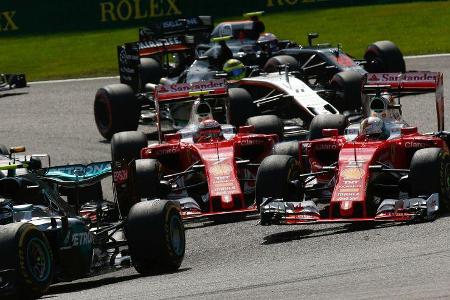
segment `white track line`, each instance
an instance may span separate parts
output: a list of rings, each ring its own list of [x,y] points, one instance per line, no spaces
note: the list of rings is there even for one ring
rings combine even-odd
[[[84,78],[81,78],[57,80],[39,81],[29,82],[30,85],[37,84],[44,84],[59,83],[70,82],[87,81],[102,80],[113,79],[117,79],[120,77],[118,76],[107,76],[105,77]],[[407,59],[428,58],[439,57],[443,57],[450,56],[450,53],[444,53],[442,54],[432,54],[424,55],[406,56],[403,58]]]
[[[104,76],[106,77],[101,77],[85,78],[65,79],[58,80],[38,81],[29,82],[28,84],[32,85],[35,84],[39,84],[58,83],[70,82],[87,81],[102,80],[113,79],[117,79],[120,77],[118,76]]]

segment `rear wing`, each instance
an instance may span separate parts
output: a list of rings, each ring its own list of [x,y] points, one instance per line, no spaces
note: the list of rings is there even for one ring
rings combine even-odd
[[[395,93],[399,96],[403,96],[409,94],[414,94],[431,92],[435,93],[438,127],[439,132],[444,130],[444,100],[443,77],[443,73],[439,72],[419,71],[414,72],[398,73],[370,73],[365,75],[362,92],[366,94],[378,91],[387,91]]]
[[[200,96],[217,97],[222,97],[228,95],[228,86],[225,78],[220,79],[215,79],[206,81],[202,81],[190,83],[179,83],[167,85],[159,85],[155,88],[154,97],[155,102],[161,103],[162,102],[176,102],[187,101],[192,100]]]
[[[140,87],[139,76],[139,66],[140,62],[139,51],[139,43],[127,43],[116,47],[117,48],[118,59],[120,82],[130,86],[134,91],[138,91],[139,89],[143,89],[143,87]]]
[[[152,23],[145,27],[139,28],[139,41],[145,41],[168,37],[173,36],[187,34],[191,34],[199,37],[206,36],[207,40],[209,35],[213,28],[213,20],[212,16],[196,16],[192,17],[182,18]]]
[[[164,55],[171,53],[184,53],[193,58],[195,54],[195,46],[204,42],[209,43],[209,35],[213,27],[213,21],[211,16],[197,16],[183,19],[176,19],[152,23],[146,27],[139,28],[139,41],[135,42],[127,43],[117,46],[117,52],[120,78],[120,82],[128,85],[132,87],[134,91],[143,91],[144,87],[140,86],[139,71],[140,57],[151,57],[156,59],[160,64],[164,64]]]
[[[179,83],[167,85],[157,85],[154,92],[154,97],[156,112],[156,117],[157,121],[156,123],[159,143],[162,143],[162,136],[160,116],[160,104],[180,102],[192,101],[198,98],[203,99],[203,97],[226,97],[228,94],[228,87],[226,79],[222,78],[223,79],[215,79],[207,81],[203,81],[190,83]]]

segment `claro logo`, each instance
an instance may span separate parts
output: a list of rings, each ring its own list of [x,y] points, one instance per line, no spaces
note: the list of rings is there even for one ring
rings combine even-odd
[[[0,12],[0,32],[5,31],[15,31],[19,29],[14,20],[15,14],[16,16],[16,11],[3,11],[5,12]]]
[[[101,22],[112,22],[134,20],[156,17],[180,15],[183,14],[177,5],[177,0],[121,0],[119,1],[108,1],[100,3]]]
[[[421,142],[405,142],[405,148],[424,148],[429,147],[429,144]]]

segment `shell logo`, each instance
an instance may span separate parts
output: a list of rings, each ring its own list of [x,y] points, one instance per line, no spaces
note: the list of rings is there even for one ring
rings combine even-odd
[[[364,176],[365,172],[363,169],[359,168],[346,168],[341,172],[341,176],[346,179],[351,180],[355,180],[360,179]]]
[[[230,175],[232,171],[232,167],[230,165],[223,163],[219,163],[221,164],[216,164],[211,167],[209,171],[212,175],[217,176],[225,176]]]

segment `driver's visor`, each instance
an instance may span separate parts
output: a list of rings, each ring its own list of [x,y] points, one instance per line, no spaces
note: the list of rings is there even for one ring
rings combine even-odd
[[[239,69],[234,69],[229,72],[229,73],[232,77],[236,77],[239,76],[245,71],[244,68],[237,68]]]

